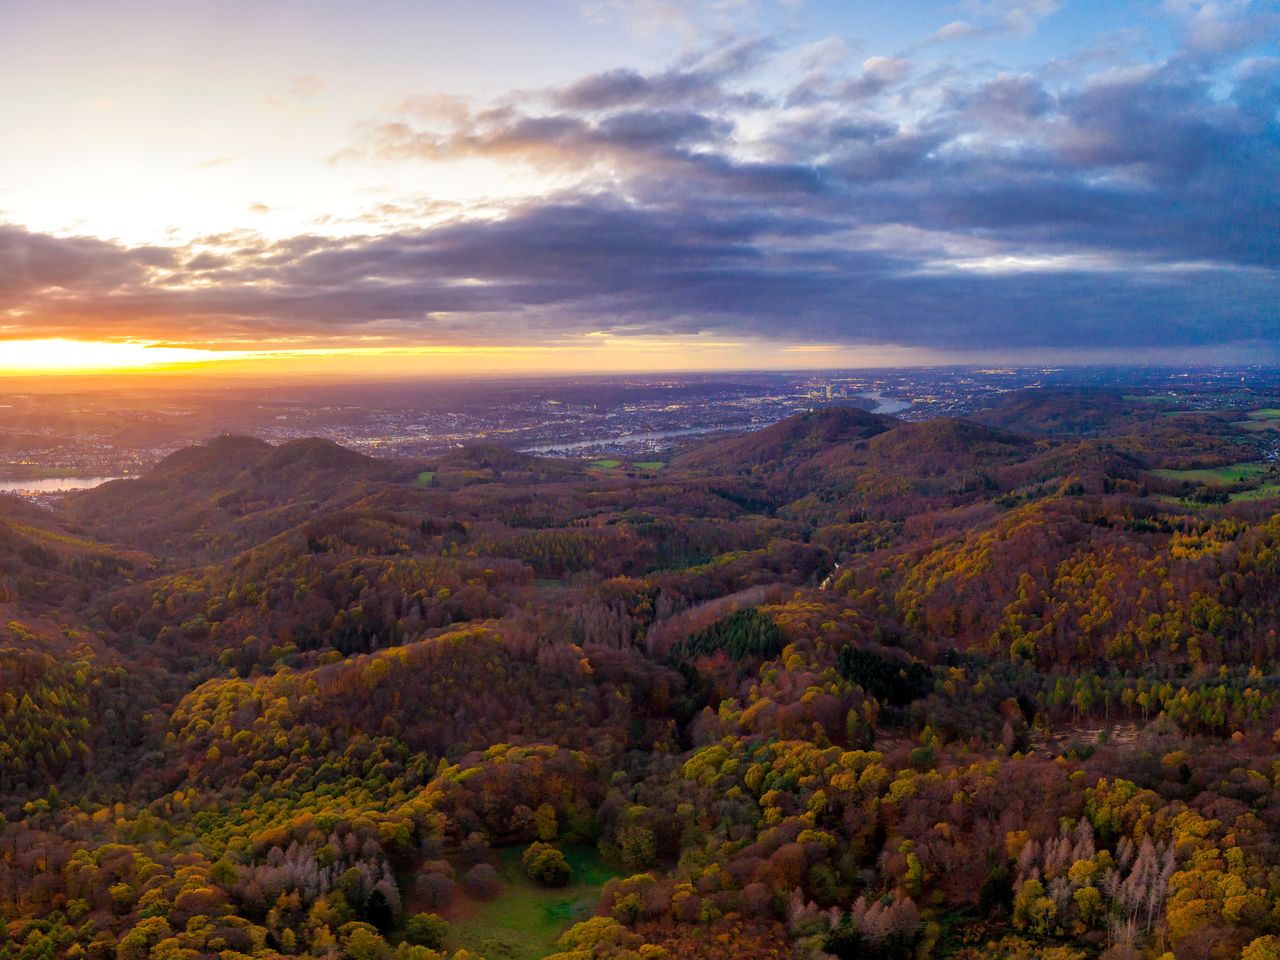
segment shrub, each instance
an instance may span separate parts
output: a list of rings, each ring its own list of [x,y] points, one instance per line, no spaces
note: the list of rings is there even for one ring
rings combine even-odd
[[[438,915],[433,913],[419,913],[411,916],[406,920],[404,932],[405,940],[409,943],[434,949],[440,949],[448,935],[449,924]]]
[[[622,829],[618,836],[618,844],[621,861],[628,869],[636,871],[647,869],[655,864],[657,859],[657,843],[653,831],[645,825],[633,824]]]
[[[492,865],[485,863],[480,863],[469,869],[464,876],[463,881],[469,893],[476,897],[489,898],[497,894],[499,887],[499,883],[497,871]]]
[[[549,844],[536,842],[529,846],[522,856],[522,861],[526,874],[538,884],[548,887],[562,887],[568,884],[572,876],[572,870],[563,853]]]

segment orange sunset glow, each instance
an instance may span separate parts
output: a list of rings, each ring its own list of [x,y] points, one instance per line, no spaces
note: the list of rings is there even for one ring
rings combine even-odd
[[[529,374],[554,369],[570,372],[641,372],[654,369],[685,370],[729,370],[752,366],[780,369],[819,363],[884,365],[927,356],[890,347],[854,350],[831,344],[779,344],[749,340],[719,340],[700,337],[664,338],[589,335],[574,342],[566,339],[543,345],[518,345],[267,347],[256,349],[217,349],[135,341],[122,342],[58,338],[0,341],[0,376],[55,376],[67,374],[176,373],[201,376],[236,375],[269,375],[328,376],[337,378],[426,375]]]
[[[33,374],[88,373],[146,369],[155,367],[196,364],[244,358],[253,354],[245,351],[223,353],[187,347],[177,347],[137,341],[117,342],[52,338],[47,339],[13,340],[0,342],[0,374]]]

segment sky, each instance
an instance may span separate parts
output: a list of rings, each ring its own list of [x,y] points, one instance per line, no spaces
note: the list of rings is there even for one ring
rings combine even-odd
[[[0,0],[0,374],[165,367],[344,375],[827,367],[977,362],[1280,363],[1280,3],[1243,0],[896,0],[466,0],[182,0]]]

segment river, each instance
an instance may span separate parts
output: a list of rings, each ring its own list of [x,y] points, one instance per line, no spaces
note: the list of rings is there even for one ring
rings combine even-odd
[[[125,477],[72,477],[70,478],[9,479],[0,479],[0,493],[53,493],[92,488],[113,480],[130,479]]]
[[[912,401],[888,396],[879,392],[871,391],[858,394],[859,397],[875,401],[877,405],[871,412],[877,414],[893,414],[901,412],[911,407]]]

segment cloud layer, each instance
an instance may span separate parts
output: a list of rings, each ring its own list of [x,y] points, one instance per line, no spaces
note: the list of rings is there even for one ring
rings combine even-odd
[[[978,33],[1028,31],[1057,4],[983,8],[986,25],[951,22],[917,50],[850,61],[847,45],[834,41],[794,50],[761,39],[724,42],[651,73],[621,68],[486,103],[428,93],[408,98],[395,114],[372,119],[335,163],[422,165],[484,163],[531,171],[555,186],[477,217],[462,211],[428,226],[378,225],[358,236],[305,235],[271,243],[251,233],[207,238],[190,247],[130,247],[94,238],[54,237],[0,225],[0,336],[122,336],[205,343],[312,338],[333,343],[377,336],[393,343],[525,343],[602,331],[656,335],[714,333],[840,344],[887,343],[961,352],[1111,351],[1280,340],[1280,60],[1265,55],[1275,40],[1275,15],[1246,5],[1179,4],[1182,48],[1157,62],[1111,50],[1020,72],[939,62],[938,51]]]

